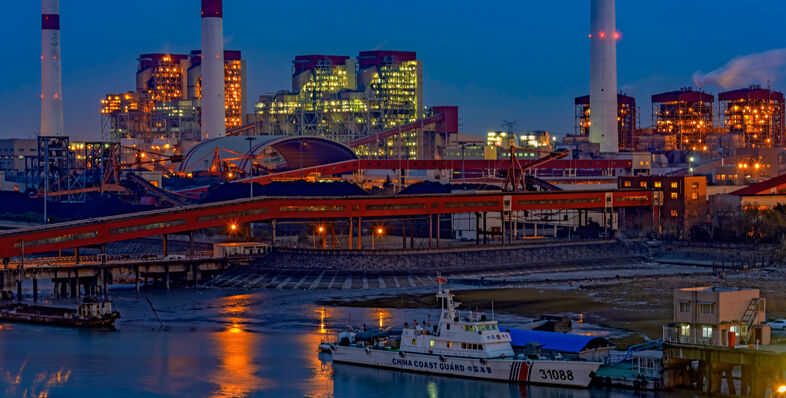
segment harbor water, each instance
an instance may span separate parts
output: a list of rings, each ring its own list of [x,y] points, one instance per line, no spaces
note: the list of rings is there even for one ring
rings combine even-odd
[[[318,354],[316,347],[324,339],[347,325],[388,326],[399,327],[405,321],[438,316],[438,310],[352,308],[320,306],[315,302],[366,292],[266,291],[251,293],[209,289],[149,290],[138,296],[134,290],[117,289],[112,292],[113,305],[124,317],[117,323],[118,331],[86,330],[0,322],[0,397],[130,397],[135,396],[166,397],[471,397],[650,397],[675,395],[600,388],[580,389],[516,385],[333,364],[329,354]],[[496,314],[501,323],[517,321],[509,316]],[[145,295],[153,304],[154,312],[148,304]]]

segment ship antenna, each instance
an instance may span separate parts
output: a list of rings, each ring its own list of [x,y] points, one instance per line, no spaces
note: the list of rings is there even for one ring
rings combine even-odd
[[[494,302],[492,299],[491,303],[492,317],[492,321],[494,321]]]

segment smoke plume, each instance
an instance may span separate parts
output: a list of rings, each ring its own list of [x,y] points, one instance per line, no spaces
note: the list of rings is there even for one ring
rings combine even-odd
[[[706,74],[699,70],[693,74],[693,84],[698,87],[703,87],[709,84],[713,84],[718,85],[726,89],[734,87],[740,87],[755,83],[766,83],[775,79],[784,73],[784,69],[786,66],[786,49],[774,49],[768,51],[735,57],[723,66]]]

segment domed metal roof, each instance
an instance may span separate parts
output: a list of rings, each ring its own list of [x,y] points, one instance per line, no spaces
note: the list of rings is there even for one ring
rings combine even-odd
[[[207,170],[211,167],[216,153],[221,160],[232,163],[242,170],[247,169],[249,158],[253,158],[266,169],[276,172],[295,170],[301,168],[358,159],[357,155],[348,147],[340,143],[319,136],[225,136],[204,141],[191,148],[186,154],[179,168],[180,172],[195,172]]]

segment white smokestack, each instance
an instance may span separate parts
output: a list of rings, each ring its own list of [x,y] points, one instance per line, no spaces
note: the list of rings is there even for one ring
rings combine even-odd
[[[62,96],[62,88],[60,43],[59,0],[42,0],[41,72],[41,121],[40,132],[41,136],[64,136],[64,131]]]
[[[593,143],[600,143],[600,152],[618,152],[617,92],[616,41],[619,36],[616,31],[615,20],[615,0],[591,0],[590,67],[590,119],[589,140]]]
[[[226,136],[225,111],[224,71],[223,24],[222,0],[201,0],[201,7],[202,24],[201,53],[202,57],[201,68],[202,81],[201,86],[201,139],[206,140],[212,138]]]

